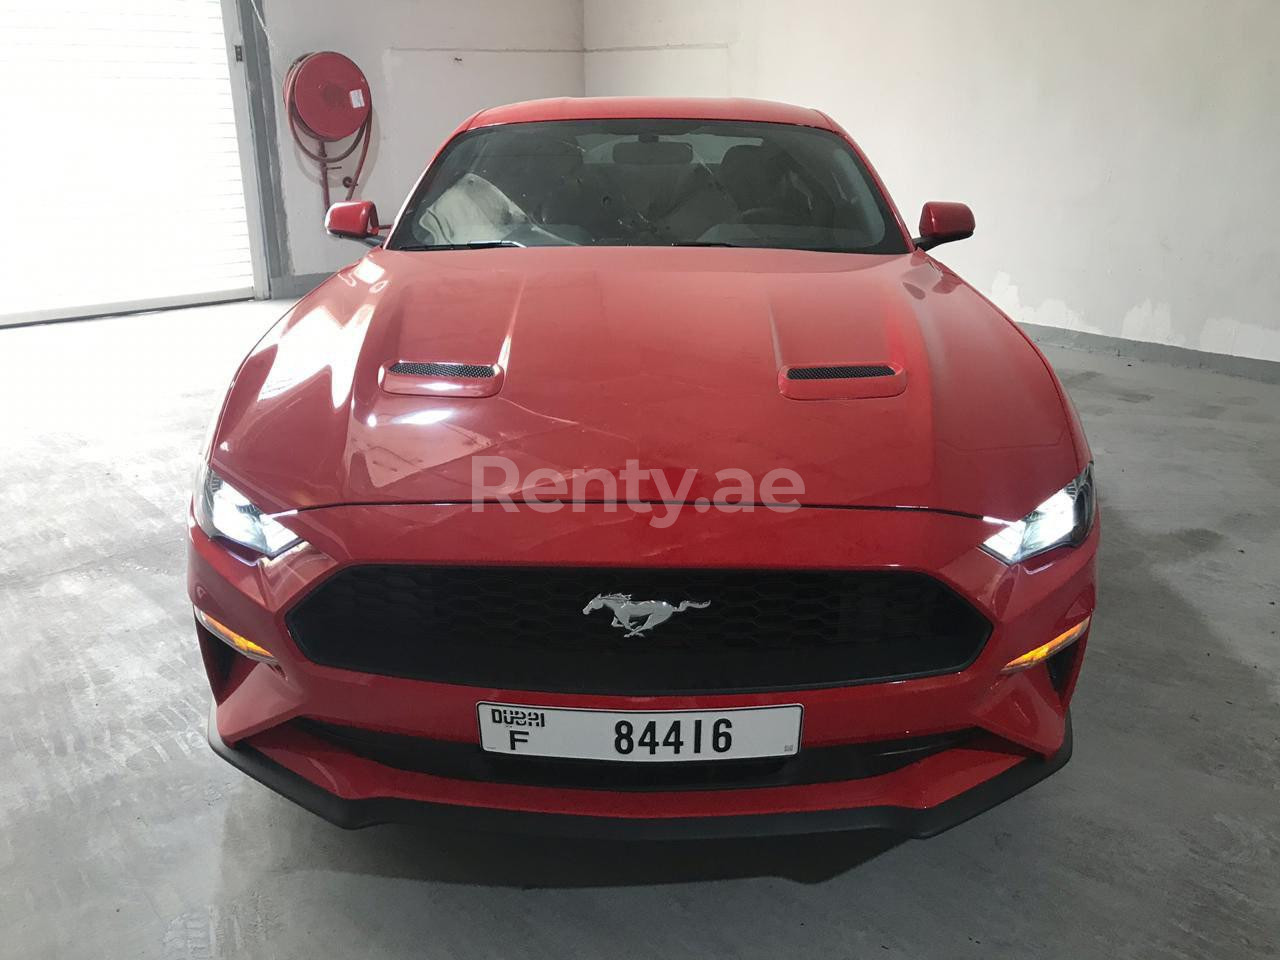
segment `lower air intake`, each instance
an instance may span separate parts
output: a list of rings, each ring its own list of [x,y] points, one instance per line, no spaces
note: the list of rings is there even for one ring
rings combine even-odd
[[[624,791],[736,789],[787,786],[858,779],[884,775],[974,739],[978,731],[968,729],[890,741],[863,742],[825,747],[808,747],[792,757],[762,759],[629,763],[599,763],[485,753],[474,743],[438,740],[345,726],[308,719],[291,721],[292,727],[333,747],[390,767],[454,779],[574,789]]]
[[[374,565],[344,568],[317,587],[287,615],[288,626],[303,653],[318,664],[356,671],[502,689],[634,695],[788,689],[876,682],[957,672],[975,659],[989,634],[990,625],[976,609],[941,583],[925,575],[895,571],[748,570]],[[682,609],[643,635],[625,636],[606,606],[583,613],[597,594],[630,594],[635,601],[662,600]]]

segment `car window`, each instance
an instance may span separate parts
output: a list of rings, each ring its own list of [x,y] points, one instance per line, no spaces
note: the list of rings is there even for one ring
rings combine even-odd
[[[455,138],[435,161],[410,202],[388,246],[396,250],[483,244],[538,245],[714,245],[787,248],[873,253],[904,253],[908,248],[882,194],[851,147],[833,132],[791,124],[642,119],[537,122],[482,127]]]

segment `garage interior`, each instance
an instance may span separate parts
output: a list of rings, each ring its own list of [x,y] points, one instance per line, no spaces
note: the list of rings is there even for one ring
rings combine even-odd
[[[933,4],[651,0],[455,0],[291,3],[284,0],[59,1],[0,10],[0,75],[36,150],[8,175],[13,223],[1,247],[6,293],[0,312],[0,844],[0,957],[657,956],[668,957],[1263,957],[1280,951],[1280,334],[1276,234],[1280,7],[1264,0]],[[296,147],[280,100],[286,70],[298,55],[324,49],[348,54],[367,75],[374,113],[358,194],[391,217],[440,142],[475,109],[537,96],[632,95],[761,97],[815,106],[837,119],[868,153],[908,221],[926,199],[962,199],[976,210],[976,236],[937,254],[1034,336],[1068,388],[1093,446],[1106,534],[1099,565],[1100,605],[1074,704],[1075,756],[1052,780],[927,842],[874,834],[642,844],[439,833],[394,825],[345,833],[256,784],[214,756],[204,739],[209,700],[183,577],[185,520],[198,447],[238,361],[295,300],[364,250],[325,234],[317,169]]]

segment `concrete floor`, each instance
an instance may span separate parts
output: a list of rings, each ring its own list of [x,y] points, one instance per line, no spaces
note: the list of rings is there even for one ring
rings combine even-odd
[[[393,827],[343,833],[277,797],[215,758],[204,743],[207,696],[183,585],[183,518],[196,447],[236,362],[282,307],[246,304],[0,332],[0,858],[0,956],[17,958],[622,957],[824,957],[1257,957],[1280,949],[1280,501],[1280,386],[1057,349],[1051,355],[1078,404],[1096,453],[1105,517],[1101,607],[1075,703],[1076,756],[1059,775],[999,808],[931,841],[900,843],[865,835],[740,842],[636,846],[434,835]]]

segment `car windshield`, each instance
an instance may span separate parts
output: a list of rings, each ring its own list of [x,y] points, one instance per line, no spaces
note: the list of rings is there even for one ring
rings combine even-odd
[[[448,145],[419,186],[388,245],[392,250],[455,249],[476,246],[642,245],[741,246],[890,254],[907,252],[907,246],[883,196],[854,150],[836,133],[792,124],[691,120],[611,119],[522,123],[483,127],[459,136]]]

